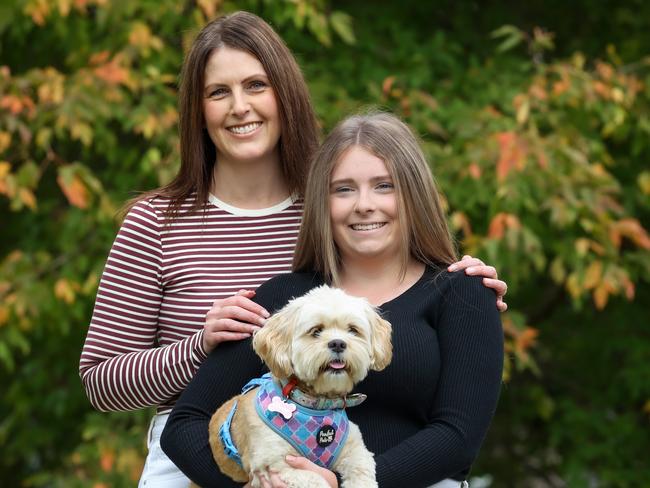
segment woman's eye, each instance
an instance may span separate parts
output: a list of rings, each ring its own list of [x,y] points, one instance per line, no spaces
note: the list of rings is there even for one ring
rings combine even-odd
[[[353,191],[351,187],[348,187],[345,186],[341,187],[335,187],[334,190],[335,193],[344,193]]]
[[[224,88],[218,88],[211,91],[208,96],[210,98],[222,98],[227,95],[228,91]]]
[[[249,89],[253,90],[254,91],[260,91],[266,88],[267,84],[263,81],[255,80],[256,81],[252,81],[249,85]]]

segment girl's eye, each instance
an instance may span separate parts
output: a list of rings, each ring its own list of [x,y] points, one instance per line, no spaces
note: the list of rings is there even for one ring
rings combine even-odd
[[[390,190],[394,189],[394,185],[392,183],[386,182],[382,182],[377,185],[377,189],[382,190]]]
[[[334,193],[344,193],[353,191],[353,189],[351,187],[347,187],[343,186],[341,187],[335,187],[334,189]]]

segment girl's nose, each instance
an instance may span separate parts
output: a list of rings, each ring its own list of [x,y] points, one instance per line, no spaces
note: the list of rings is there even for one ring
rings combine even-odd
[[[372,197],[371,192],[363,189],[361,189],[358,194],[358,197],[355,206],[355,211],[358,213],[368,213],[374,211],[376,206]]]

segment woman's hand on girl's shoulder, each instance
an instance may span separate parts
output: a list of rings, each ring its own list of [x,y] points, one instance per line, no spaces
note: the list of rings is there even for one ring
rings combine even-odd
[[[501,312],[505,312],[508,307],[504,299],[507,292],[507,282],[498,279],[498,274],[495,268],[487,265],[482,261],[469,255],[464,255],[461,260],[450,265],[447,270],[452,272],[464,270],[467,275],[476,276],[482,276],[484,286],[493,289],[497,294],[496,303],[497,309]]]
[[[211,308],[206,315],[202,344],[205,352],[210,353],[220,342],[241,340],[249,337],[264,324],[265,320],[270,314],[262,307],[251,300],[255,295],[255,291],[249,290],[241,290],[229,298],[215,300]]]

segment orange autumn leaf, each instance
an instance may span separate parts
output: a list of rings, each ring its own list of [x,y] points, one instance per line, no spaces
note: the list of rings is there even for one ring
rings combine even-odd
[[[388,96],[391,91],[392,86],[395,81],[395,77],[394,76],[390,76],[386,78],[385,78],[382,84],[382,91],[385,96]]]
[[[3,96],[0,100],[0,108],[6,109],[14,115],[19,114],[23,109],[24,105],[22,99],[12,94]]]
[[[506,230],[510,228],[515,229],[519,229],[521,226],[519,219],[514,215],[502,212],[495,215],[491,220],[488,231],[488,237],[498,239],[503,238]]]
[[[525,142],[519,138],[517,134],[513,132],[504,132],[495,134],[499,145],[499,158],[497,164],[497,180],[502,181],[514,169],[521,171],[525,166],[527,151]]]
[[[524,353],[533,346],[535,345],[539,332],[536,328],[528,327],[518,335],[515,340],[515,350],[520,353]]]
[[[618,248],[620,248],[623,236],[629,239],[639,247],[647,250],[650,249],[650,238],[647,232],[636,218],[627,218],[615,222],[610,226],[609,235],[611,242]]]
[[[116,58],[94,69],[94,73],[95,75],[109,84],[115,85],[128,83],[129,77],[129,70],[120,65]]]
[[[480,179],[482,173],[481,169],[479,165],[473,162],[468,167],[468,172],[471,177],[476,180]]]
[[[78,176],[74,175],[68,180],[59,175],[56,180],[67,198],[70,204],[79,208],[83,209],[87,208],[89,200],[89,196],[87,188]]]
[[[105,472],[109,472],[112,470],[115,460],[115,454],[113,450],[109,449],[103,449],[100,455],[100,463],[101,467]]]
[[[56,281],[54,288],[54,293],[56,298],[68,304],[72,304],[75,299],[75,293],[73,287],[69,281],[63,278]]]
[[[110,52],[106,50],[95,53],[93,54],[92,54],[89,60],[89,65],[92,66],[97,66],[105,64],[108,60],[110,56]]]

